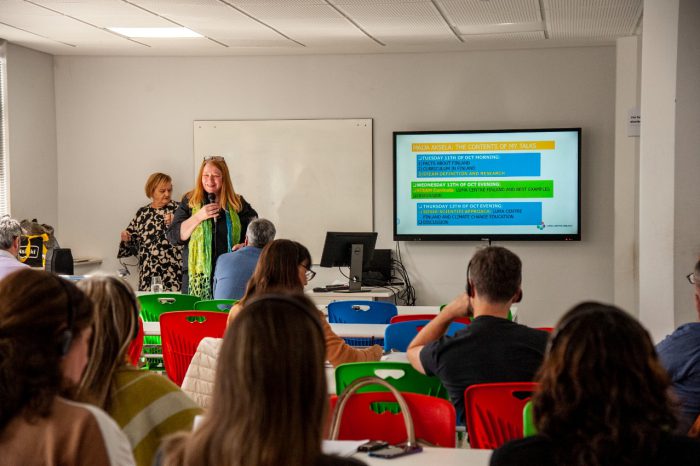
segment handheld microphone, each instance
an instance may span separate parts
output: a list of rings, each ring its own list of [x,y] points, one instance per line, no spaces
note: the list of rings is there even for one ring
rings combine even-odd
[[[214,204],[216,200],[216,195],[213,193],[207,193],[208,203],[210,204]],[[214,216],[213,220],[216,225],[218,217],[219,216],[215,217]]]

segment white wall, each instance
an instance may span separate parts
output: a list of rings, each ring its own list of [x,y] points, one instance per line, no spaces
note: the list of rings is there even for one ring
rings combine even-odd
[[[59,168],[62,175],[59,182],[60,228],[78,254],[104,257],[104,270],[115,271],[118,234],[139,206],[148,202],[141,190],[147,174],[160,169],[173,175],[177,196],[189,189],[192,181],[192,121],[198,119],[374,118],[375,227],[379,233],[378,247],[392,247],[392,131],[407,130],[523,128],[583,126],[583,241],[579,243],[507,243],[524,261],[524,301],[518,306],[524,322],[549,325],[574,302],[591,298],[613,300],[613,178],[615,78],[615,49],[611,47],[582,48],[426,54],[217,58],[137,58],[55,57]],[[463,289],[467,261],[477,243],[402,243],[403,257],[416,287],[419,304],[445,303]]]
[[[676,148],[675,173],[675,258],[673,279],[674,285],[674,293],[675,325],[697,320],[698,316],[694,307],[693,289],[683,277],[693,271],[695,263],[700,257],[700,215],[698,215],[698,188],[700,181],[700,106],[700,27],[700,2],[696,0],[681,0],[679,7],[676,95],[675,136]]]
[[[57,198],[58,188],[56,138],[56,122],[53,65],[53,56],[12,44],[7,44],[7,74],[8,152],[10,156],[10,185],[11,215],[18,220],[36,218],[42,223],[46,223],[56,227],[58,222],[58,205]],[[57,231],[57,239],[62,240],[61,232]]]

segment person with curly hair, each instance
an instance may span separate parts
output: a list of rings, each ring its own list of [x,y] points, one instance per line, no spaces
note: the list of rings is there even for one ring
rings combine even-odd
[[[538,435],[510,442],[495,451],[491,459],[491,466],[559,465],[570,466],[625,466],[700,465],[700,442],[673,433],[676,423],[675,403],[669,394],[670,380],[659,361],[649,334],[633,317],[614,306],[591,302],[577,305],[563,316],[551,336],[545,360],[536,378],[541,387],[533,397],[533,416]]]

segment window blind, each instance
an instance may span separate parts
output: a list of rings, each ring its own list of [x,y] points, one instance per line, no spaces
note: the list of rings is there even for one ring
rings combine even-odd
[[[10,213],[9,198],[9,168],[7,148],[8,147],[7,138],[8,133],[7,128],[6,95],[6,73],[7,69],[6,64],[6,59],[4,54],[0,54],[0,216]],[[5,48],[0,48],[1,52]]]

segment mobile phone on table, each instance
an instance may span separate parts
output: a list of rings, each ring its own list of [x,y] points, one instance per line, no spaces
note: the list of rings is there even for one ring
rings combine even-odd
[[[390,446],[382,449],[369,452],[369,456],[388,459],[416,453],[423,451],[422,447],[418,445],[412,446]]]
[[[369,452],[381,449],[389,446],[388,442],[377,440],[372,440],[358,446],[357,451],[360,452]]]

